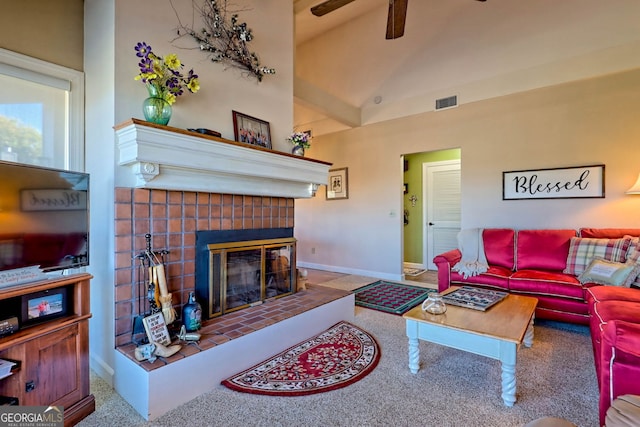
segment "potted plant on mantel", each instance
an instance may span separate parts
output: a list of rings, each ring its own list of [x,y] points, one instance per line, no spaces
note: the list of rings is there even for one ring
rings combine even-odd
[[[137,57],[141,58],[138,64],[140,71],[134,78],[146,84],[149,96],[143,103],[143,112],[146,120],[150,122],[165,125],[169,122],[172,111],[171,105],[176,101],[177,97],[182,95],[185,89],[194,94],[200,89],[198,77],[191,68],[185,76],[181,71],[183,65],[175,54],[169,54],[163,58],[153,53],[151,46],[144,42],[140,42],[135,47]]]
[[[304,156],[306,149],[310,148],[310,134],[306,132],[294,132],[287,140],[293,144],[292,154],[302,156]]]

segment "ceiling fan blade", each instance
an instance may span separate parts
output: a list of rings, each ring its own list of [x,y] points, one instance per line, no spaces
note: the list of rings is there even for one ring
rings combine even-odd
[[[319,17],[331,12],[355,0],[327,0],[317,5],[312,7],[310,10],[313,15]]]
[[[395,39],[403,36],[404,32],[406,17],[408,0],[389,0],[389,8],[387,26],[386,35],[386,39]]]

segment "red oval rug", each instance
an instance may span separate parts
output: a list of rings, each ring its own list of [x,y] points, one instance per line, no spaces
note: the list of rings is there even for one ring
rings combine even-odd
[[[380,353],[379,345],[371,335],[346,321],[342,321],[323,332],[303,342],[288,349],[253,367],[222,381],[223,385],[234,390],[247,393],[283,396],[299,396],[323,392],[344,387],[361,379],[373,370],[379,361]]]

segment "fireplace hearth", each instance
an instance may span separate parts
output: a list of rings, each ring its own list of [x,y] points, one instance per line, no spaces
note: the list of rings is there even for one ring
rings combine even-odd
[[[269,299],[282,297],[294,293],[296,286],[296,271],[295,266],[296,244],[292,228],[272,228],[268,229],[256,229],[213,231],[196,231],[196,294],[203,308],[203,319],[211,319],[231,312],[261,304]]]

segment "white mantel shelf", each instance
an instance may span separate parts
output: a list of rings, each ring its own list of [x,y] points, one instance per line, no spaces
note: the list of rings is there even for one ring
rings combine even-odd
[[[119,165],[128,167],[135,180],[135,188],[142,188],[193,191],[293,198],[312,198],[318,187],[327,183],[330,163],[289,154],[168,126],[159,125],[136,119],[132,119],[115,127],[119,150]]]

